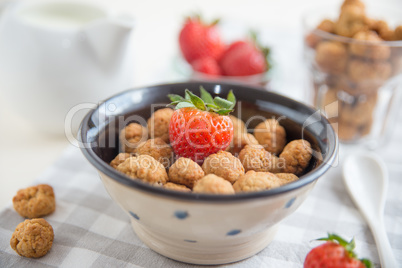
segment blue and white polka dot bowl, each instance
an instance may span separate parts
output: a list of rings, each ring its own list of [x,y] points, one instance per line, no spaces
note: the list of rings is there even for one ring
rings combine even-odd
[[[103,183],[112,198],[126,212],[132,223],[134,231],[145,244],[158,253],[178,261],[197,264],[220,264],[234,262],[250,257],[265,248],[273,239],[279,222],[291,214],[301,205],[316,182],[335,162],[338,144],[336,136],[328,121],[313,109],[303,104],[274,93],[251,87],[219,83],[194,82],[162,85],[133,89],[110,98],[88,114],[82,123],[79,135],[83,152],[86,157],[98,170]],[[118,135],[120,130],[131,121],[145,123],[156,103],[162,106],[169,102],[166,95],[170,93],[182,94],[186,88],[197,93],[201,84],[211,93],[226,96],[231,88],[237,97],[238,104],[234,114],[246,121],[256,115],[260,122],[249,121],[250,128],[261,122],[261,118],[281,117],[281,123],[287,131],[288,140],[303,138],[308,140],[312,145],[314,156],[307,171],[299,180],[275,189],[260,192],[240,194],[227,196],[186,193],[173,191],[149,185],[138,180],[133,180],[111,168],[108,163],[118,154]]]

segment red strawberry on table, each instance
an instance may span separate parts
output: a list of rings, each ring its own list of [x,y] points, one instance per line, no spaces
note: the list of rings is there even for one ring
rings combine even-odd
[[[217,76],[221,75],[221,71],[220,66],[219,66],[217,61],[214,59],[210,57],[203,57],[205,58],[200,58],[196,60],[193,61],[191,65],[193,70],[199,72],[211,75],[215,75]]]
[[[304,268],[363,268],[367,267],[368,268],[372,266],[370,261],[366,259],[358,259],[355,253],[353,252],[355,245],[354,239],[348,242],[342,238],[335,234],[328,234],[329,237],[317,239],[320,240],[327,241],[326,243],[321,245],[314,248],[308,253],[304,262]]]
[[[191,64],[195,60],[200,58],[209,57],[218,60],[222,54],[225,48],[225,44],[221,39],[220,35],[216,26],[217,21],[210,24],[206,24],[202,22],[199,16],[195,16],[187,19],[183,27],[180,32],[179,37],[179,43],[181,51],[183,55],[187,62]]]
[[[268,70],[268,66],[267,57],[270,49],[264,48],[260,48],[257,44],[255,36],[253,40],[244,40],[233,42],[225,51],[220,60],[220,64],[223,74],[227,76],[245,76],[259,74],[263,73]]]
[[[178,95],[170,94],[169,95],[173,105],[176,105],[176,109],[171,118],[169,126],[169,136],[172,147],[177,157],[183,157],[190,158],[198,163],[202,163],[206,157],[221,150],[225,150],[229,145],[233,136],[233,124],[228,114],[233,110],[236,100],[232,91],[229,92],[227,100],[219,97],[213,98],[206,90],[201,87],[201,98],[186,89],[184,98]]]

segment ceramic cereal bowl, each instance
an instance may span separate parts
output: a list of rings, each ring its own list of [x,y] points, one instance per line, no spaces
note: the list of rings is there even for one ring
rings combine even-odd
[[[294,212],[303,202],[317,181],[334,163],[338,145],[336,136],[328,121],[315,110],[303,104],[271,92],[263,92],[258,88],[220,83],[195,82],[162,85],[133,89],[112,97],[101,104],[86,116],[82,123],[79,135],[83,154],[98,171],[105,187],[114,201],[125,211],[131,220],[134,231],[145,244],[155,251],[174,260],[197,264],[220,264],[238,261],[254,255],[266,247],[273,239],[279,222]],[[265,191],[232,195],[212,195],[178,192],[150,185],[137,180],[133,180],[114,169],[108,164],[119,152],[118,136],[121,129],[130,122],[134,121],[145,124],[154,109],[164,106],[168,103],[167,94],[183,94],[185,89],[198,92],[200,85],[204,86],[210,93],[226,95],[232,89],[238,100],[234,114],[244,120],[252,130],[263,118],[281,117],[281,125],[286,129],[288,140],[304,138],[311,143],[313,150],[313,157],[307,170],[298,180],[278,188]]]

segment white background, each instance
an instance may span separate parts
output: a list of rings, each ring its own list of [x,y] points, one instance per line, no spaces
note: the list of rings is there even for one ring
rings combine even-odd
[[[305,76],[302,59],[301,22],[301,16],[306,10],[323,5],[340,5],[342,1],[298,0],[255,0],[241,1],[219,0],[203,0],[193,1],[189,0],[151,1],[117,0],[86,0],[93,3],[102,4],[114,10],[132,14],[136,21],[136,27],[133,34],[133,46],[136,66],[133,72],[133,86],[139,86],[172,81],[185,80],[184,76],[178,74],[174,67],[174,60],[178,52],[177,36],[181,25],[187,15],[196,12],[200,12],[208,19],[219,17],[235,26],[230,30],[234,31],[249,27],[257,28],[262,32],[264,42],[272,47],[273,58],[276,62],[277,68],[272,84],[273,90],[298,99],[303,99],[303,80]],[[64,136],[48,136],[27,122],[14,112],[18,107],[18,103],[10,103],[1,96],[2,91],[13,89],[0,88],[0,206],[8,204],[18,189],[30,186],[33,179],[37,178],[61,153],[68,146],[68,142]],[[402,12],[402,0],[382,0],[380,4]],[[379,1],[367,0],[366,5],[379,5]],[[116,89],[117,92],[124,89]],[[35,90],[34,84],[32,90]]]

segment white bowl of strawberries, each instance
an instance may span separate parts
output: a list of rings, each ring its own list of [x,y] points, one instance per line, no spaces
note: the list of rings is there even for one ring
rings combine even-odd
[[[248,37],[245,37],[228,42],[224,41],[219,29],[217,20],[209,24],[203,22],[199,16],[195,16],[187,18],[179,34],[179,44],[182,57],[181,68],[187,70],[190,74],[192,80],[203,81],[222,81],[234,83],[242,83],[257,86],[264,86],[269,82],[272,64],[270,57],[270,49],[261,45],[258,40],[256,32],[251,31]]]

